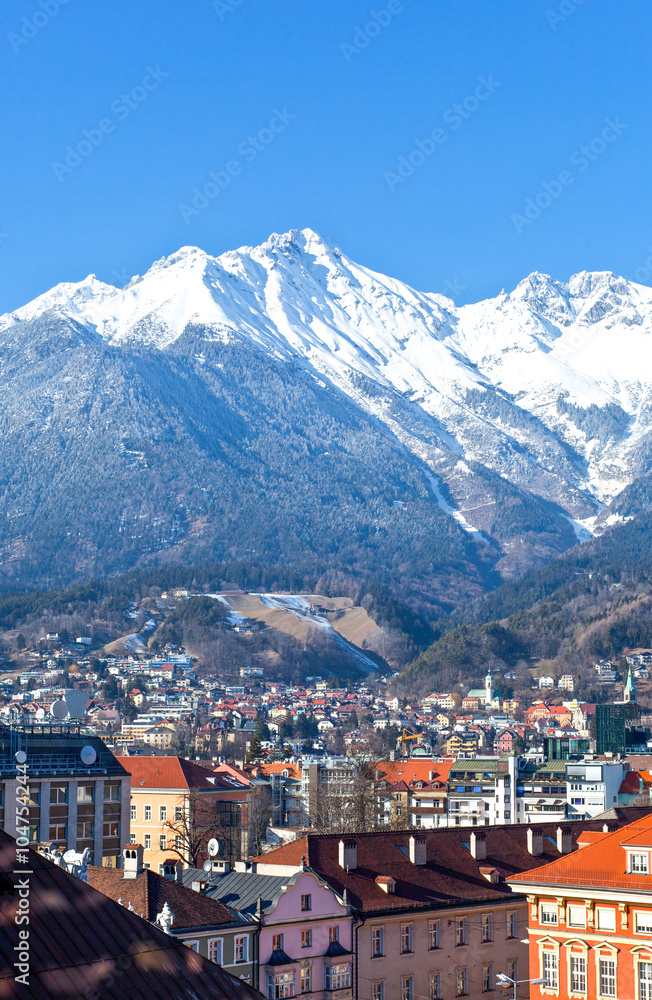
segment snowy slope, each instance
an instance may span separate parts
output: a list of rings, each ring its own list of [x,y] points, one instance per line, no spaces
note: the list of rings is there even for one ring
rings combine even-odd
[[[635,478],[645,472],[652,413],[652,290],[607,273],[580,273],[564,284],[535,272],[511,293],[460,308],[442,296],[417,292],[405,284],[359,266],[308,230],[273,236],[259,247],[244,247],[216,258],[189,246],[158,262],[120,291],[91,277],[77,284],[62,284],[12,314],[0,317],[0,338],[17,323],[53,311],[93,330],[115,348],[182,352],[189,329],[207,342],[247,341],[275,359],[299,361],[317,378],[345,393],[356,405],[379,418],[404,447],[446,485],[459,522],[479,531],[490,530],[497,501],[496,476],[533,496],[549,501],[585,526]]]

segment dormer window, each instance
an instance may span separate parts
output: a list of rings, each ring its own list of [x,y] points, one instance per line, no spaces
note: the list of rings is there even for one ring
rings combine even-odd
[[[636,854],[632,853],[630,856],[630,873],[636,873],[649,874],[649,858],[648,854]]]

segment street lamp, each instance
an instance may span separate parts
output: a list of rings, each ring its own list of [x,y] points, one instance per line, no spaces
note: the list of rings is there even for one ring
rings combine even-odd
[[[513,1000],[517,1000],[517,986],[523,984],[541,984],[545,982],[543,978],[516,980],[511,978],[505,974],[497,974],[496,980],[499,987],[504,987],[513,986]]]

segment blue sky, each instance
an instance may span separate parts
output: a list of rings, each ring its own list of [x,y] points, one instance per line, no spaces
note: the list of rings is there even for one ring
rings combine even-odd
[[[625,7],[611,0],[381,0],[376,4],[354,0],[112,0],[98,5],[75,0],[13,0],[0,11],[0,70],[5,98],[1,112],[4,153],[0,161],[0,312],[12,309],[62,280],[80,280],[91,272],[116,285],[183,245],[197,245],[213,253],[264,241],[271,233],[309,226],[361,263],[427,290],[448,292],[462,303],[512,288],[533,269],[564,279],[580,270],[609,269],[652,284],[652,223],[649,192],[652,107],[649,52],[652,6],[647,0],[630,0]]]

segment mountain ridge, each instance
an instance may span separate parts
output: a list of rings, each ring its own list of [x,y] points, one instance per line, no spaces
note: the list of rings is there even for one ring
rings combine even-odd
[[[580,272],[565,283],[534,271],[512,292],[460,308],[438,293],[424,293],[357,264],[309,230],[295,231],[214,257],[195,247],[183,247],[119,289],[90,275],[81,282],[61,284],[0,319],[0,383],[7,436],[1,460],[4,506],[9,512],[21,490],[34,494],[28,470],[10,470],[12,457],[34,448],[49,454],[49,473],[35,472],[39,496],[65,494],[66,482],[83,482],[84,472],[114,486],[116,500],[94,498],[100,507],[133,508],[135,520],[166,522],[157,544],[131,540],[121,558],[114,540],[115,559],[84,530],[85,559],[70,552],[67,569],[56,583],[85,574],[124,571],[145,559],[242,557],[255,536],[233,512],[234,498],[246,496],[248,483],[258,481],[261,491],[284,490],[285,528],[296,518],[284,448],[289,440],[297,479],[313,495],[320,474],[328,479],[316,524],[339,519],[341,535],[349,503],[364,513],[360,549],[379,531],[402,550],[392,532],[398,513],[420,505],[418,534],[447,537],[429,556],[431,570],[410,585],[413,600],[429,600],[424,591],[438,576],[437,593],[454,562],[456,600],[463,598],[465,576],[472,592],[500,578],[514,578],[645,506],[645,489],[637,486],[649,468],[652,422],[652,365],[652,290],[606,272]],[[35,504],[25,531],[13,515],[0,531],[0,580],[38,579],[33,533],[45,531]],[[388,464],[382,471],[382,514],[371,501],[381,453]],[[355,426],[358,443],[339,463],[332,458]],[[338,513],[326,508],[341,488],[343,475],[348,499]],[[202,489],[215,499],[213,506],[192,500]],[[356,467],[366,496],[355,501]],[[169,486],[188,479],[183,500]],[[324,559],[311,540],[302,554]],[[69,496],[60,509],[74,519]],[[393,555],[382,570],[392,575]],[[228,540],[227,524],[239,524]]]

